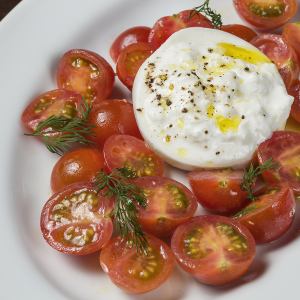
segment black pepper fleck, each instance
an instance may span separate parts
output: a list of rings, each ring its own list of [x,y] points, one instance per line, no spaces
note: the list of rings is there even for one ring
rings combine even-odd
[[[183,108],[182,111],[182,113],[187,113],[188,111],[188,109],[187,108]]]

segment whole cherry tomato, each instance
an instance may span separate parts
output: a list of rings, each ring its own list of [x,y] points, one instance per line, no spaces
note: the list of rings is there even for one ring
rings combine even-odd
[[[94,135],[88,138],[97,144],[98,146],[103,147],[104,143],[111,135],[118,134],[125,134],[141,138],[141,135],[138,128],[134,115],[133,108],[132,104],[128,101],[124,99],[115,99],[111,100],[104,100],[98,103],[95,103],[92,108],[88,120],[90,124],[94,126],[93,131]]]
[[[57,161],[52,171],[51,178],[51,187],[53,192],[57,192],[64,187],[71,184],[86,181],[92,181],[100,170],[104,168],[104,160],[102,152],[96,149],[92,148],[79,148],[66,153]]]
[[[150,32],[150,28],[145,26],[137,26],[128,29],[121,33],[114,41],[111,46],[110,51],[110,55],[114,62],[116,62],[118,58],[121,51],[128,46],[136,43],[143,42],[147,43],[148,41],[148,37]]]

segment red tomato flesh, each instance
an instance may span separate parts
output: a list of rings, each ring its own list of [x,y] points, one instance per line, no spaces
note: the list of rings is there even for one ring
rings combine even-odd
[[[223,25],[221,28],[221,30],[232,34],[236,36],[249,42],[258,35],[257,34],[257,33],[250,28],[244,25],[240,24],[229,24],[227,25]]]
[[[135,172],[138,177],[147,176],[162,176],[164,171],[164,164],[162,160],[146,145],[144,141],[128,135],[114,135],[109,138],[106,141],[103,148],[104,157],[107,165],[110,171],[116,168],[120,168],[125,167]]]
[[[268,30],[276,28],[281,26],[287,22],[293,17],[294,17],[298,9],[298,5],[297,0],[233,0],[234,6],[241,18],[242,18],[253,26],[260,30]]]
[[[275,240],[282,236],[288,229],[291,225],[294,218],[295,210],[296,205],[293,192],[288,186],[284,186],[277,190],[273,190],[266,194],[261,196],[247,206],[241,211],[234,216],[238,221],[249,229],[255,239],[256,243],[267,243]]]
[[[59,62],[56,76],[58,87],[77,92],[83,96],[87,102],[99,101],[107,98],[110,96],[114,82],[114,72],[112,68],[106,60],[98,54],[91,51],[78,49],[74,49],[65,53]]]
[[[21,117],[21,121],[24,127],[32,133],[36,128],[39,123],[53,115],[58,116],[63,116],[71,119],[77,115],[79,105],[82,101],[81,95],[75,92],[64,90],[66,89],[58,89],[49,91],[40,95],[30,102],[23,112]]]
[[[44,237],[48,244],[56,250],[67,254],[80,255],[85,255],[99,251],[103,246],[107,244],[112,234],[113,228],[112,221],[108,216],[112,208],[111,200],[99,194],[97,195],[96,191],[90,183],[83,183],[71,185],[62,190],[58,193],[54,194],[46,203],[43,208],[41,215],[41,229]]]
[[[92,181],[100,170],[104,168],[104,158],[102,153],[96,149],[92,148],[79,148],[66,153],[57,161],[52,171],[51,178],[51,187],[53,192],[56,192],[68,185],[84,181]]]
[[[144,178],[139,178],[134,181],[144,192],[147,200],[147,208],[140,208],[138,212],[138,219],[144,230],[158,237],[168,237],[175,229],[179,225],[191,218],[195,213],[197,206],[197,202],[195,197],[187,187],[176,181],[168,178],[158,177],[142,177]]]
[[[148,41],[148,37],[150,32],[150,28],[145,26],[138,26],[127,29],[123,32],[116,38],[111,46],[110,51],[110,55],[114,62],[116,63],[117,60],[121,51],[129,45],[141,42],[147,43]]]
[[[289,90],[289,94],[294,97],[294,99],[291,110],[290,114],[294,120],[295,120],[300,123],[300,81],[298,80]]]
[[[298,80],[300,70],[297,56],[293,48],[287,44],[287,42],[280,35],[272,34],[263,34],[252,40],[251,43],[259,49],[275,63],[277,67],[279,72],[285,83],[287,90]]]
[[[298,56],[298,59],[300,59],[300,22],[295,22],[297,23],[289,23],[284,25],[282,34],[284,39],[287,41],[289,45],[291,45],[296,52]]]
[[[200,27],[213,28],[211,21],[206,18],[206,17],[199,13],[194,13],[190,10],[185,10],[171,16],[166,16],[159,19],[154,25],[149,35],[149,41],[152,46],[155,50],[161,46],[172,34],[184,28],[191,27]]]
[[[125,134],[141,138],[141,135],[138,128],[133,111],[133,107],[131,103],[125,99],[120,100],[118,99],[111,100],[104,100],[99,103],[95,103],[92,108],[89,117],[89,123],[94,126],[93,131],[95,135],[88,138],[102,148],[106,139],[115,134]]]
[[[268,170],[263,173],[264,179],[269,183],[274,185],[278,185],[278,183],[285,182],[293,189],[296,194],[300,194],[300,167],[300,133],[295,132],[283,131],[278,131],[273,133],[272,137],[261,144],[258,149],[258,158],[260,163],[262,164],[271,158],[277,163],[277,168]]]
[[[234,281],[246,273],[254,258],[255,254],[255,242],[248,229],[239,223],[229,218],[220,216],[214,216],[200,216],[192,218],[191,220],[179,226],[175,231],[171,241],[171,247],[180,266],[198,280],[203,283],[211,285],[222,285]]]
[[[151,46],[147,43],[140,42],[138,43],[132,44],[122,50],[118,58],[116,67],[117,75],[120,80],[127,88],[131,90],[132,88],[135,77],[140,67],[147,58],[152,54],[153,50]]]
[[[247,202],[247,193],[240,188],[243,179],[244,171],[242,170],[235,170],[226,169],[222,170],[204,170],[194,171],[188,174],[189,181],[193,191],[196,196],[199,203],[205,208],[213,212],[223,214],[229,214],[240,210]]]
[[[132,245],[119,237],[112,239],[108,245],[101,251],[100,258],[100,263],[102,268],[116,285],[127,292],[134,294],[138,294],[147,292],[159,287],[162,283],[166,281],[173,271],[175,260],[170,248],[162,241],[152,236],[147,235],[147,239],[149,244],[148,251],[148,255],[138,253]]]

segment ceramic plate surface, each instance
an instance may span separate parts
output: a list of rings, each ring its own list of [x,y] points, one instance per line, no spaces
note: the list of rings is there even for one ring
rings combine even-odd
[[[52,168],[57,159],[55,155],[49,154],[39,142],[31,138],[24,137],[19,122],[20,115],[25,106],[36,95],[55,88],[54,75],[59,57],[66,51],[72,48],[85,48],[98,52],[111,62],[108,51],[113,39],[122,31],[132,26],[141,25],[151,26],[160,16],[169,15],[195,6],[202,1],[181,0],[46,0],[24,0],[0,24],[0,74],[1,122],[1,163],[0,167],[1,197],[1,242],[0,251],[1,299],[84,300],[108,299],[113,300],[139,299],[144,300],[154,299],[159,300],[202,300],[299,299],[300,238],[296,238],[300,228],[300,213],[291,230],[280,241],[267,246],[258,248],[258,254],[254,264],[247,276],[233,286],[222,288],[214,288],[199,284],[190,277],[177,269],[172,277],[156,291],[138,296],[127,295],[113,285],[98,265],[98,254],[83,258],[70,257],[56,252],[45,243],[39,230],[39,219],[41,208],[50,195],[49,181]],[[225,23],[242,23],[232,5],[232,0],[214,0],[211,5],[221,12]],[[114,93],[114,97],[130,97],[129,93],[118,83]],[[185,182],[184,173],[170,168],[169,175]]]

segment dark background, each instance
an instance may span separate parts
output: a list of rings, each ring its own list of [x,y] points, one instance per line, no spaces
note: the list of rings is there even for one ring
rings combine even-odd
[[[0,20],[2,20],[10,10],[14,8],[21,0],[0,0]]]

